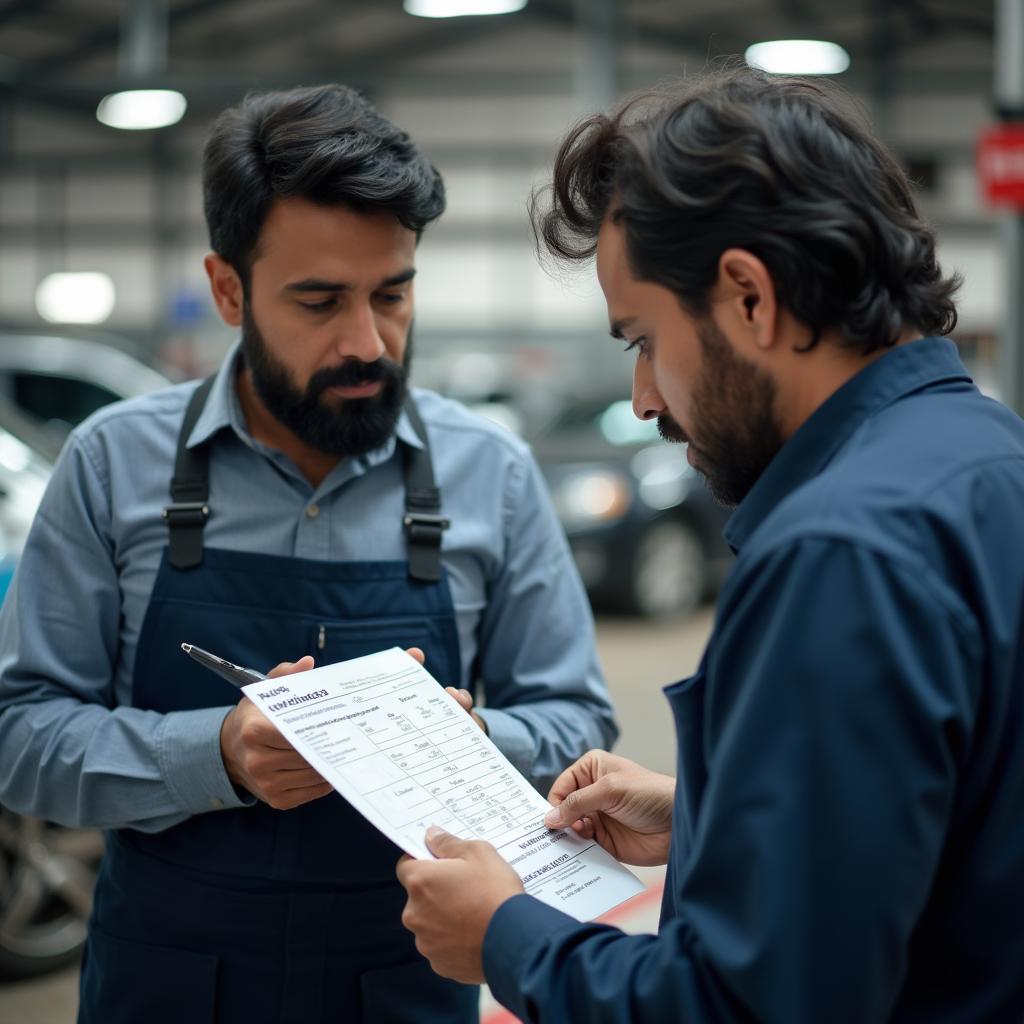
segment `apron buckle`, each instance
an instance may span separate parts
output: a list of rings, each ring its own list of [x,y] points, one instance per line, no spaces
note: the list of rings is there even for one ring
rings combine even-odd
[[[185,526],[202,526],[209,515],[209,506],[204,502],[183,502],[170,505],[162,509],[162,515],[169,523],[170,527]]]

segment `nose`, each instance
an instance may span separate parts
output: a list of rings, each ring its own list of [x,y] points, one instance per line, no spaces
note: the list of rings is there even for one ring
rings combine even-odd
[[[374,362],[384,355],[386,350],[372,306],[367,303],[353,303],[348,316],[339,319],[335,341],[335,349],[340,356],[347,358],[355,358],[367,363]]]
[[[638,357],[635,364],[633,376],[632,399],[633,410],[636,417],[641,420],[650,420],[663,414],[666,410],[665,403],[657,389],[649,362]]]

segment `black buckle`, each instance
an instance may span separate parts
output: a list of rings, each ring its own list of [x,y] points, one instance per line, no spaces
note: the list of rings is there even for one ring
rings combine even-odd
[[[206,502],[185,502],[173,504],[162,509],[162,515],[169,523],[170,527],[185,526],[202,526],[209,515],[209,508]]]
[[[403,523],[408,533],[421,526],[440,531],[444,531],[450,527],[450,519],[439,515],[416,512],[406,512],[403,518]]]

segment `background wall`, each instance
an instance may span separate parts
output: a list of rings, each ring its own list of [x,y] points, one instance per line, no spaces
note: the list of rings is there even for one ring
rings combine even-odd
[[[124,336],[179,372],[197,372],[216,359],[231,337],[212,313],[201,264],[206,247],[198,180],[199,150],[211,117],[250,89],[337,80],[359,86],[420,142],[446,176],[450,210],[422,241],[418,290],[418,375],[432,382],[481,374],[481,363],[465,360],[466,353],[499,352],[498,373],[544,377],[566,362],[598,382],[624,371],[613,345],[593,342],[606,331],[603,306],[589,271],[568,281],[550,278],[536,262],[524,210],[530,188],[546,179],[558,139],[579,116],[636,87],[697,70],[760,39],[790,36],[828,38],[847,47],[853,64],[842,77],[918,183],[921,206],[940,234],[942,263],[965,273],[960,337],[989,360],[1004,304],[995,216],[981,206],[974,174],[973,141],[991,114],[992,3],[967,0],[689,0],[534,0],[515,15],[437,20],[413,18],[394,0],[167,0],[11,0],[0,8],[0,323],[40,326],[34,306],[35,285],[50,270],[102,270],[114,279],[118,302],[104,329]],[[180,88],[191,104],[184,120],[170,129],[130,133],[103,127],[93,115],[99,97],[132,82]]]

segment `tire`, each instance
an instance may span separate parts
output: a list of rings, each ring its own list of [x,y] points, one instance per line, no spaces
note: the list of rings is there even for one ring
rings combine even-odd
[[[98,865],[103,852],[102,834],[96,831],[71,829],[14,814],[0,807],[0,975],[6,978],[27,977],[48,972],[77,960],[84,943]]]
[[[661,618],[689,613],[699,605],[707,590],[708,576],[707,559],[699,536],[691,526],[679,520],[663,520],[648,527],[635,550],[630,577],[629,605],[631,611],[646,618]]]

